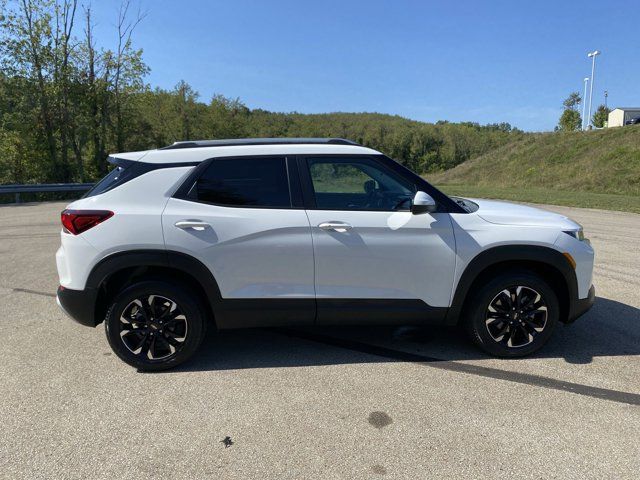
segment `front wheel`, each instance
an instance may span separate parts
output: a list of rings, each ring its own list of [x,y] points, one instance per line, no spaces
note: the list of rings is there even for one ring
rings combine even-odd
[[[118,294],[108,310],[105,321],[106,336],[111,347],[118,357],[130,365],[142,371],[158,371],[175,367],[192,357],[204,339],[206,327],[204,313],[199,299],[176,285],[158,281],[144,281],[133,285]]]
[[[537,351],[548,341],[559,319],[559,304],[556,293],[543,279],[532,273],[512,272],[498,275],[473,292],[467,305],[465,321],[465,327],[473,341],[486,352],[499,357],[521,357]]]

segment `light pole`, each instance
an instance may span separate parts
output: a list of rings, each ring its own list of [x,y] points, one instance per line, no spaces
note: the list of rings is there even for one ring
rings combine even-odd
[[[605,105],[605,110],[606,108],[608,112],[608,91],[606,90],[604,91]]]
[[[582,117],[582,121],[581,128],[584,132],[585,128],[585,119],[586,105],[587,85],[589,81],[589,77],[585,77],[583,81],[584,81],[584,92],[583,99],[582,104],[583,102]]]
[[[592,65],[591,82],[590,87],[589,104],[588,115],[587,128],[591,123],[592,100],[594,81],[595,61],[597,54],[598,56],[601,52],[597,50],[593,52],[588,53],[588,57],[592,58]]]

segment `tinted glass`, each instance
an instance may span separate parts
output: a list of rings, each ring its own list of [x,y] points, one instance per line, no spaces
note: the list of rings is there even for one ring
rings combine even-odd
[[[257,207],[286,208],[291,207],[291,203],[285,158],[232,158],[230,159],[215,159],[197,181],[195,191],[198,200],[219,205]]]
[[[137,176],[135,173],[136,168],[124,166],[117,166],[104,177],[90,190],[84,195],[85,198],[101,194],[114,188]]]
[[[152,164],[139,161],[132,161],[115,158],[108,161],[116,164],[115,168],[99,181],[84,197],[89,197],[104,193],[117,187],[155,169],[164,168],[168,168],[177,165],[173,164]],[[181,166],[186,166],[190,164],[185,163]]]
[[[316,207],[320,209],[341,210],[368,210],[387,211],[408,210],[415,190],[414,186],[382,165],[368,159],[322,159],[309,159],[309,168],[316,200]]]

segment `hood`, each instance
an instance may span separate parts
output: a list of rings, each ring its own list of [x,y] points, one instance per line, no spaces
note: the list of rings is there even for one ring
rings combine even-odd
[[[475,213],[483,219],[488,222],[496,224],[530,226],[555,227],[564,230],[573,230],[581,227],[580,225],[565,216],[537,208],[513,203],[492,200],[478,199],[470,199],[480,207]]]

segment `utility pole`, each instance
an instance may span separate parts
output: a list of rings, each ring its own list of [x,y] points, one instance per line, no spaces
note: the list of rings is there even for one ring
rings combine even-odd
[[[585,126],[585,122],[586,118],[585,116],[586,108],[586,104],[587,86],[589,81],[589,77],[585,77],[583,81],[584,81],[584,94],[582,100],[583,105],[582,114],[581,130],[584,131],[586,127]]]
[[[592,59],[592,69],[591,78],[590,91],[589,100],[588,117],[587,128],[592,124],[591,114],[592,108],[592,101],[594,81],[595,65],[595,60],[597,55],[601,54],[601,52],[597,50],[593,52],[588,53],[588,57]]]
[[[605,107],[607,110],[608,112],[608,92],[606,89],[604,92],[605,103]]]

